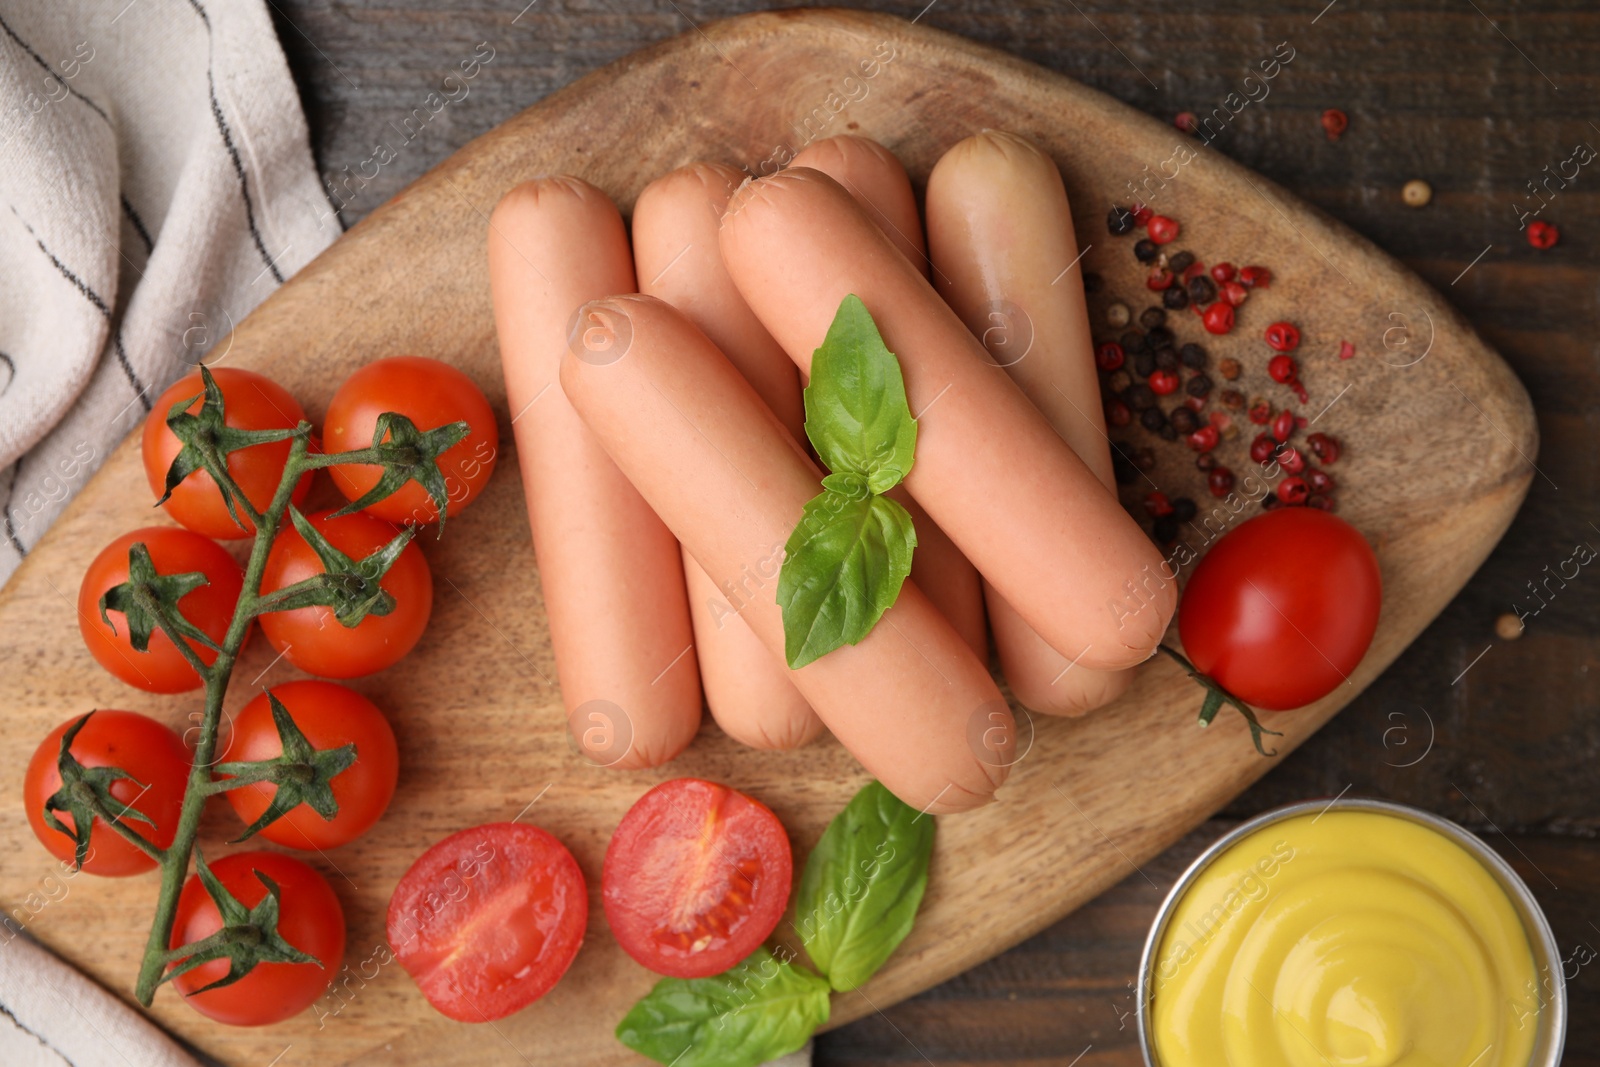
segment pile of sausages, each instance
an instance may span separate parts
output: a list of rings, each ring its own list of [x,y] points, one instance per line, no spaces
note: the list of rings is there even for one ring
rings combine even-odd
[[[1158,551],[1117,502],[1069,205],[1057,165],[1025,138],[988,130],[953,146],[932,172],[926,190],[927,246],[908,174],[893,154],[870,140],[846,136],[811,144],[781,173],[755,180],[723,164],[692,164],[652,182],[636,200],[630,240],[619,210],[602,191],[574,177],[539,178],[511,189],[494,212],[487,237],[495,316],[540,576],[565,706],[577,743],[599,761],[625,768],[655,766],[677,756],[699,730],[703,700],[725,733],[756,748],[797,748],[827,729],[877,778],[907,803],[935,814],[967,810],[990,801],[1014,755],[1012,715],[987,666],[990,628],[1006,680],[1019,703],[1043,714],[1080,714],[1118,697],[1165,632],[1177,598]],[[914,467],[893,494],[913,515],[919,539],[913,570],[895,604],[865,639],[790,671],[776,592],[784,545],[824,475],[805,446],[801,384],[843,297],[859,296],[900,362],[919,432]]]

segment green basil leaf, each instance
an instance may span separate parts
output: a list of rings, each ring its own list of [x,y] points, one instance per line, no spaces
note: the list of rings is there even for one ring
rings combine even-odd
[[[833,472],[855,471],[870,480],[872,492],[881,493],[899,482],[911,470],[918,427],[910,412],[899,361],[886,347],[871,316],[860,299],[851,294],[843,299],[821,347],[814,352],[809,383],[804,391],[806,433],[825,465]]]
[[[806,503],[801,521],[790,536],[780,571],[777,599],[783,613],[787,663],[795,670],[843,645],[859,643],[894,602],[909,571],[917,538],[911,517],[902,506],[885,496],[855,496],[831,488]]]
[[[808,954],[836,991],[851,991],[867,981],[889,957],[912,928],[926,885],[935,831],[935,818],[919,813],[875,781],[863,788],[831,823],[805,863],[798,892],[796,926]]]
[[[624,1045],[661,1063],[682,1067],[752,1067],[798,1050],[829,1017],[829,984],[804,968],[777,958],[764,946],[731,969],[710,979],[663,979],[633,1007],[618,1026],[615,1034]]]

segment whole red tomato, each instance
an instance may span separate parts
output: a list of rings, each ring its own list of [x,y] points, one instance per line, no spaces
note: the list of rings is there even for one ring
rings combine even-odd
[[[222,1023],[243,1026],[267,1025],[290,1018],[317,1001],[342,966],[346,937],[345,921],[340,903],[323,876],[302,861],[271,852],[243,852],[224,857],[209,864],[215,877],[245,908],[253,908],[268,892],[255,872],[264,874],[280,888],[280,911],[277,933],[291,946],[314,957],[320,963],[262,963],[234,984],[203,992],[198,991],[229,974],[229,961],[222,959],[207,962],[173,979],[173,984],[195,1010]],[[200,940],[223,929],[220,913],[197,875],[192,875],[181,890],[170,944],[174,948]]]
[[[1361,534],[1337,516],[1314,508],[1280,508],[1251,519],[1224,536],[1202,559],[1184,592],[1179,608],[1180,637],[1193,667],[1248,704],[1271,711],[1298,708],[1322,698],[1348,679],[1366,652],[1376,628],[1383,593],[1376,556]]]
[[[457,421],[466,421],[471,429],[465,438],[437,458],[448,498],[448,516],[459,514],[486,486],[497,461],[498,429],[494,414],[481,390],[461,370],[437,360],[413,355],[377,360],[354,372],[340,387],[329,404],[324,424],[325,446],[329,453],[370,448],[379,415],[387,411],[402,414],[424,432]],[[396,523],[432,523],[439,519],[438,507],[422,486],[413,481],[364,509],[377,517]],[[348,464],[328,468],[335,483],[348,500],[357,500],[376,485],[384,471],[380,465]]]
[[[146,815],[152,823],[130,819],[125,823],[161,849],[171,844],[176,831],[189,769],[189,752],[174,731],[150,718],[129,711],[96,710],[75,736],[69,752],[85,768],[118,767],[132,777],[110,783],[112,797]],[[71,837],[49,826],[44,819],[44,802],[60,789],[59,756],[62,737],[81,717],[72,718],[49,732],[28,763],[24,785],[25,814],[37,838],[57,858],[71,863],[75,855],[75,845]],[[126,876],[154,869],[156,862],[98,818],[90,831],[89,851],[82,869],[98,876]],[[75,819],[69,812],[56,811],[58,821],[75,829]]]
[[[356,749],[355,762],[334,776],[328,784],[339,811],[328,821],[303,802],[259,831],[261,837],[287,847],[311,850],[328,849],[347,843],[364,833],[381,817],[394,793],[398,771],[398,751],[394,734],[381,710],[366,697],[341,685],[323,681],[297,681],[271,687],[271,692],[285,707],[301,733],[315,750],[331,750],[353,743]],[[281,757],[284,748],[273,717],[268,694],[264,691],[248,703],[233,720],[228,762],[253,762]],[[257,782],[230,790],[226,794],[232,809],[250,826],[269,808],[280,787],[270,782]]]
[[[210,371],[223,395],[226,426],[239,429],[264,430],[292,428],[305,418],[303,408],[289,392],[263,375],[242,369],[220,368]],[[253,535],[254,525],[243,511],[235,523],[212,476],[204,470],[196,470],[175,487],[163,507],[174,520],[189,529],[212,538],[231,539]],[[158,499],[163,492],[168,469],[183,446],[165,422],[172,406],[186,397],[196,397],[186,411],[198,414],[202,404],[204,385],[198,371],[177,381],[156,400],[142,430],[142,454],[148,485]],[[228,454],[228,471],[258,512],[266,508],[278,486],[292,444],[288,440],[255,445]],[[292,499],[297,503],[304,498],[311,484],[311,472],[307,472],[296,486]]]
[[[101,616],[99,600],[109,589],[128,580],[130,548],[136,543],[144,542],[157,573],[163,577],[200,571],[209,583],[193,589],[177,602],[182,616],[220,644],[229,628],[243,583],[243,571],[231,555],[214,541],[186,529],[153,527],[133,531],[114,540],[90,563],[80,587],[77,606],[79,628],[91,654],[104,668],[127,684],[155,693],[179,693],[199,688],[203,681],[164,631],[152,632],[146,652],[133,649],[126,619],[119,611],[108,611],[109,625]],[[210,664],[217,654],[197,642],[192,643],[202,662]]]
[[[431,571],[419,548],[411,542],[379,583],[397,602],[388,616],[369,615],[352,629],[340,624],[331,608],[316,606],[261,615],[259,624],[271,643],[290,663],[306,672],[328,678],[352,678],[372,673],[397,663],[417,642],[426,628],[432,601]],[[326,511],[307,517],[331,544],[353,560],[362,560],[387,544],[400,532],[395,526],[362,511],[335,519]],[[325,572],[319,557],[291,524],[286,523],[275,541],[264,568],[261,590],[264,595]]]

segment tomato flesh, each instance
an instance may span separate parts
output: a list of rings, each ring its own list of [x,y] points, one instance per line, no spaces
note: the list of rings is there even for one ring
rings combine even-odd
[[[1311,704],[1343,684],[1361,661],[1375,633],[1382,599],[1381,577],[1375,555],[1363,536],[1339,517],[1314,508],[1286,507],[1253,518],[1223,537],[1200,562],[1184,591],[1179,610],[1180,637],[1191,663],[1244,702],[1266,710],[1287,710]]]
[[[634,804],[613,834],[603,866],[602,897],[607,918],[621,946],[640,964],[660,974],[688,978],[717,975],[746,957],[771,934],[786,907],[793,875],[790,844],[781,822],[765,805],[726,786],[697,778],[666,781],[650,790]]]
[[[500,823],[469,828],[447,837],[425,852],[402,877],[391,898],[387,918],[387,942],[431,1005],[447,1017],[464,1022],[493,1021],[520,1010],[546,994],[567,971],[582,944],[588,916],[588,896],[583,875],[571,853],[552,835],[532,825]]]
[[[262,963],[236,983],[213,990],[196,992],[229,974],[227,960],[213,960],[173,979],[173,985],[196,1011],[220,1022],[241,1026],[267,1025],[288,1019],[316,1002],[342,966],[346,940],[345,921],[340,903],[325,879],[317,871],[298,859],[271,852],[242,852],[209,862],[212,871],[225,888],[248,909],[260,902],[268,890],[254,872],[258,870],[280,886],[279,935],[292,946],[315,957],[320,963]],[[222,929],[221,915],[196,874],[190,876],[180,894],[171,946],[193,943]]]
[[[178,823],[189,770],[189,752],[175,732],[157,721],[129,711],[97,710],[76,736],[70,752],[84,768],[119,767],[132,777],[111,783],[111,796],[145,814],[155,825],[130,819],[126,824],[163,849],[172,842]],[[77,720],[77,716],[52,730],[32,755],[25,774],[24,800],[27,819],[40,842],[57,858],[71,863],[76,853],[73,840],[44,821],[43,803],[60,789],[59,758],[61,737]],[[127,876],[154,869],[156,862],[98,818],[90,833],[89,851],[82,869],[98,876]],[[58,810],[55,817],[66,826],[75,826],[72,814]]]
[[[381,817],[394,793],[398,772],[398,750],[394,734],[381,710],[364,696],[341,685],[323,681],[297,681],[271,687],[271,691],[289,712],[297,727],[315,750],[330,750],[354,743],[357,759],[328,783],[339,810],[332,820],[326,820],[308,805],[300,804],[258,832],[262,838],[287,847],[308,850],[335,848],[359,837]],[[282,744],[265,691],[250,701],[233,719],[231,738],[221,761],[240,762],[268,760],[282,755]],[[227,791],[228,802],[247,826],[253,824],[270,806],[279,786],[269,782],[257,782]]]

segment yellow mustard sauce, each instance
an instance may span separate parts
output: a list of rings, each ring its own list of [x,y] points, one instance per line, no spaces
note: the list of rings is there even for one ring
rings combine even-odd
[[[1424,825],[1376,811],[1333,810],[1272,823],[1233,844],[1201,873],[1175,907],[1152,965],[1150,1010],[1156,1063],[1167,1067],[1527,1067],[1537,1034],[1539,999],[1531,944],[1512,902],[1489,871],[1457,843]]]

